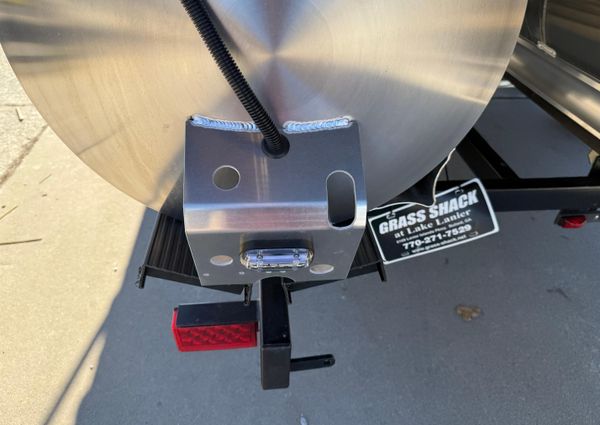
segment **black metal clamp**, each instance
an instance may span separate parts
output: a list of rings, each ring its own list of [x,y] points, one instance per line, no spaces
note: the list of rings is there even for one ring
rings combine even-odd
[[[290,379],[290,372],[315,369],[334,366],[335,362],[334,356],[330,354],[291,359],[291,340],[288,309],[289,294],[286,290],[284,278],[276,277],[260,280],[260,311],[259,315],[260,327],[261,384],[263,389],[269,389],[288,388]]]
[[[259,282],[260,290],[260,301],[251,301],[251,286],[244,287],[244,300],[240,302],[226,302],[179,305],[174,311],[172,326],[176,344],[180,351],[196,351],[220,349],[246,348],[255,347],[260,344],[261,380],[263,389],[280,389],[289,387],[291,372],[331,367],[335,364],[335,357],[330,354],[291,359],[291,339],[288,309],[288,305],[291,301],[291,296],[286,279],[279,277],[270,277]],[[258,330],[260,337],[256,335]]]

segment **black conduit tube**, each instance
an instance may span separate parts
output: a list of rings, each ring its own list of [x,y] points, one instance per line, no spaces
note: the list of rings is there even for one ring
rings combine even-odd
[[[202,39],[222,73],[240,101],[264,137],[264,142],[263,146],[266,153],[273,157],[282,157],[289,151],[289,143],[276,127],[272,120],[255,95],[217,31],[209,15],[203,0],[179,0],[182,4],[195,26]]]

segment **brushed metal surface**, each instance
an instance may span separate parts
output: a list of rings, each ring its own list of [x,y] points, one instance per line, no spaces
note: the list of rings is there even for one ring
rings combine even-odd
[[[346,279],[365,231],[367,216],[366,190],[362,164],[358,124],[348,121],[346,125],[333,129],[307,132],[290,132],[283,128],[291,147],[289,154],[280,159],[267,158],[262,151],[260,133],[251,131],[245,132],[221,126],[206,127],[196,124],[199,120],[195,119],[188,123],[185,151],[184,206],[185,232],[202,285],[246,284],[255,282],[269,276],[284,276],[298,282]],[[292,270],[249,270],[240,261],[240,253],[249,248],[309,248],[314,254],[310,268],[299,268]],[[353,219],[340,227],[331,222],[329,214],[336,205],[329,202],[330,188],[327,180],[337,171],[346,174],[351,182]],[[233,188],[221,189],[215,176],[224,167],[236,170],[239,177]],[[223,265],[215,264],[213,257],[229,258],[234,260]],[[315,273],[313,266],[319,270],[325,266],[329,273]]]
[[[559,57],[600,81],[600,0],[575,1],[569,0],[548,0],[547,13],[545,21],[545,28],[546,44],[553,48]]]
[[[508,72],[523,84],[570,118],[594,136],[600,139],[600,83],[579,70],[569,63],[559,58],[553,58],[526,40],[520,38],[509,66]]]
[[[573,66],[595,78],[600,79],[600,25],[600,0],[575,1],[571,0],[529,0],[527,6],[523,25],[520,36],[534,43],[540,42],[547,46],[560,58]]]
[[[545,38],[544,33],[544,24],[548,0],[528,0],[523,24],[521,31],[520,36],[535,43],[539,41],[544,42]]]
[[[472,126],[485,107],[508,64],[524,14],[526,0],[305,0],[210,0],[210,4],[243,72],[279,125],[289,120],[308,121],[350,115],[359,122],[370,207],[383,203],[420,179],[444,158]],[[154,209],[159,209],[172,194],[180,194],[185,122],[195,112],[221,119],[244,120],[249,119],[219,72],[177,0],[0,0],[0,41],[25,90],[58,135],[85,162],[113,185]],[[171,210],[180,203],[171,199]]]

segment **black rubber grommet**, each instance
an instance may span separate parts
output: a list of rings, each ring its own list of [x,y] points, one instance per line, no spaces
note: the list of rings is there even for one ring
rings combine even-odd
[[[269,157],[275,159],[279,159],[285,157],[289,153],[290,145],[289,141],[281,134],[280,141],[280,149],[274,151],[269,145],[266,139],[263,139],[261,145],[263,152]]]

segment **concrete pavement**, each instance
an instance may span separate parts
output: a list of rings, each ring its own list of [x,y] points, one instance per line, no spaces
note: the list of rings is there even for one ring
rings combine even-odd
[[[98,177],[69,150],[45,124],[18,84],[4,58],[0,55],[0,229],[0,424],[40,424],[45,422],[63,389],[68,387],[69,391],[61,400],[61,407],[53,414],[53,423],[74,423],[79,403],[92,383],[96,371],[94,367],[101,353],[103,340],[97,333],[108,313],[112,302],[122,285],[132,248],[138,236],[138,228],[145,209]],[[76,369],[83,355],[86,367]]]
[[[48,130],[42,136],[12,176],[0,188],[0,249],[0,394],[0,424],[39,424],[44,422],[59,394],[70,382],[70,391],[62,401],[63,410],[56,413],[56,423],[72,423],[80,400],[92,383],[96,371],[94,367],[101,352],[103,339],[95,336],[110,309],[113,299],[122,286],[132,246],[135,242],[144,208],[103,181],[82,163]],[[71,374],[93,340],[95,345],[86,356],[86,363],[71,383]]]
[[[20,163],[24,157],[31,149],[46,128],[46,124],[21,87],[0,47],[0,129],[1,133],[0,144],[0,184],[7,179]]]

